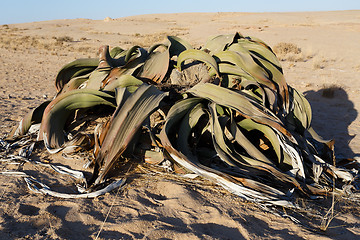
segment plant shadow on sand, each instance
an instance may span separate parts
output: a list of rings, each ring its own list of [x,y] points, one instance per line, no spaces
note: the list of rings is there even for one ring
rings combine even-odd
[[[356,136],[349,133],[349,127],[357,117],[358,113],[354,107],[354,103],[348,98],[348,95],[343,88],[334,86],[325,87],[317,91],[311,90],[304,93],[305,96],[311,105],[313,115],[312,120],[312,125],[317,133],[325,139],[335,139],[335,155],[339,158],[353,158],[360,155],[360,153],[355,153],[350,147],[349,142]]]

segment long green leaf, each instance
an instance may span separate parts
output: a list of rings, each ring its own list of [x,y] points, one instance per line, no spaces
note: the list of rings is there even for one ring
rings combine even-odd
[[[187,60],[194,60],[203,62],[213,69],[218,76],[219,74],[218,65],[213,57],[207,53],[203,51],[194,49],[190,49],[185,51],[184,51],[178,56],[177,63],[177,68],[181,70],[182,66],[182,63]]]
[[[35,124],[40,123],[45,109],[50,102],[51,101],[46,101],[26,114],[16,127],[14,127],[10,133],[6,138],[6,140],[14,140],[22,136],[27,133],[31,126],[31,125]]]
[[[270,163],[270,160],[254,146],[252,142],[247,138],[245,136],[241,131],[233,119],[231,121],[231,125],[230,130],[233,136],[235,141],[241,146],[243,147],[243,148],[249,155],[250,156],[255,159],[259,159],[261,161],[265,162]]]
[[[305,97],[295,89],[291,87],[289,87],[289,91],[292,102],[291,100],[292,105],[291,110],[287,118],[288,122],[293,124],[296,128],[298,132],[303,133],[305,130],[310,128],[312,115],[311,107],[309,103]]]
[[[119,59],[119,57],[124,56],[126,52],[125,50],[119,47],[115,47],[111,49],[110,52],[110,56],[115,59]]]
[[[231,90],[208,83],[203,84],[199,84],[188,90],[188,92],[198,97],[204,98],[212,101],[223,106],[229,107],[237,111],[245,117],[250,118],[255,121],[272,127],[276,129],[288,137],[291,141],[295,141],[295,140],[289,131],[285,127],[281,121],[270,111],[266,109],[240,92],[236,92]]]
[[[145,84],[143,84],[127,99],[123,105],[119,105],[112,117],[109,129],[105,137],[99,153],[96,159],[97,167],[102,166],[102,169],[99,174],[96,172],[100,170],[95,168],[93,179],[96,184],[102,182],[115,163],[123,153],[146,118],[148,118],[150,114],[158,108],[160,103],[168,94],[160,91],[153,86]]]
[[[202,103],[199,103],[194,107],[185,115],[180,124],[177,141],[177,145],[180,152],[181,152],[185,155],[189,155],[192,154],[188,143],[190,134],[192,130],[196,125],[201,117],[206,114],[204,107]]]
[[[145,62],[140,73],[136,76],[140,78],[145,78],[151,80],[152,82],[159,83],[164,79],[167,72],[168,72],[170,57],[169,51],[168,49],[163,52],[155,51],[150,54],[148,58]]]
[[[279,180],[284,183],[289,183],[301,190],[302,189],[299,183],[292,177],[280,171],[272,162],[267,159],[262,160],[248,157],[244,155],[238,153],[234,150],[230,144],[225,141],[224,132],[221,126],[217,117],[215,107],[215,103],[211,103],[209,108],[212,118],[212,131],[214,146],[220,157],[223,160],[228,164],[233,167],[240,166],[236,171],[249,176],[254,175],[256,176],[261,174],[266,175],[271,174],[275,179]],[[293,163],[294,167],[299,165],[300,171],[302,178],[304,173],[302,166],[302,162],[297,164]],[[298,159],[292,159],[295,161]]]
[[[268,75],[260,66],[256,64],[251,56],[250,56],[240,45],[233,45],[229,48],[230,50],[219,52],[213,56],[218,59],[219,62],[228,62],[243,70],[247,73],[253,77],[253,79],[266,86],[272,89],[276,90],[276,87],[274,83],[270,80]],[[235,47],[236,46],[236,49],[234,49]]]
[[[95,58],[87,58],[85,59],[78,59],[70,63],[65,65],[58,73],[55,81],[55,85],[57,89],[57,91],[60,91],[67,82],[71,79],[75,77],[87,74],[91,72],[96,69],[99,63],[99,59]]]
[[[90,75],[87,83],[86,88],[90,89],[99,90],[101,89],[102,83],[109,75],[111,71],[111,67],[105,67],[103,68],[98,68],[93,71]]]
[[[205,49],[211,52],[211,54],[215,54],[222,51],[225,51],[229,45],[230,46],[235,40],[237,42],[239,38],[242,38],[242,36],[238,33],[234,34],[226,35],[220,35],[213,37],[212,37],[206,41],[205,46],[204,44],[203,49]]]
[[[91,74],[92,73],[88,73],[88,74],[72,78],[68,83],[66,83],[58,94],[62,94],[69,91],[80,88],[82,86],[86,87],[86,81],[88,81]]]
[[[233,75],[239,76],[255,83],[256,83],[256,81],[254,77],[242,68],[236,65],[236,63],[232,64],[225,62],[227,61],[223,59],[224,62],[220,62],[218,63],[219,69],[220,74]]]
[[[169,138],[173,131],[178,128],[177,125],[182,118],[191,108],[191,106],[195,106],[201,99],[197,99],[194,101],[190,99],[187,99],[187,107],[184,107],[181,101],[174,105],[168,113],[165,125],[160,134],[161,142],[168,153],[175,162],[189,170],[214,182],[220,185],[229,191],[250,201],[259,201],[270,202],[273,204],[283,206],[291,207],[295,206],[291,202],[284,200],[279,200],[278,196],[285,195],[277,190],[270,187],[248,179],[235,179],[219,171],[204,166],[198,162],[195,156],[186,156],[175,149]],[[247,184],[249,187],[245,186],[241,184]],[[256,191],[261,190],[263,193]],[[249,188],[251,185],[253,188]],[[258,189],[254,190],[254,188]]]
[[[278,164],[282,163],[287,164],[291,166],[291,162],[292,162],[288,155],[285,155],[281,148],[280,144],[279,144],[276,132],[271,128],[266,125],[261,124],[255,122],[250,119],[245,119],[237,123],[239,127],[249,132],[253,130],[257,130],[263,133],[268,140],[270,141],[275,152],[277,157]],[[247,150],[251,148],[246,148]]]
[[[137,87],[143,84],[144,83],[140,80],[131,75],[120,75],[120,77],[112,80],[103,88],[103,91],[109,91],[113,92],[116,88],[122,88]]]
[[[255,54],[257,56],[267,61],[277,68],[278,70],[282,72],[282,68],[280,63],[276,56],[272,51],[270,47],[268,46],[263,42],[259,42],[259,40],[255,41],[251,39],[246,39],[244,38],[237,41],[240,44],[249,51],[249,53]]]
[[[45,110],[42,118],[40,130],[38,138],[40,140],[44,139],[45,144],[49,149],[56,148],[61,148],[65,141],[64,131],[64,127],[67,119],[72,112],[78,109],[82,109],[102,105],[106,105],[115,107],[114,101],[114,97],[112,95],[102,92],[90,89],[78,89],[60,95],[56,98],[47,106]]]
[[[174,36],[168,36],[168,41],[170,42],[169,47],[169,49],[170,57],[177,56],[181,53],[186,50],[193,49],[193,47],[186,41],[178,37]]]

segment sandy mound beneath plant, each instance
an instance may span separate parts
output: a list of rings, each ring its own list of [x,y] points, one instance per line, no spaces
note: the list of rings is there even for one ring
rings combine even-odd
[[[148,15],[98,21],[84,19],[51,21],[0,26],[0,136],[4,136],[28,110],[55,95],[54,78],[63,65],[77,58],[97,56],[97,48],[104,44],[126,48],[135,44],[146,47],[163,40],[166,35],[176,35],[187,40],[195,46],[201,46],[209,36],[239,32],[243,34],[260,38],[278,51],[288,84],[303,92],[311,104],[313,111],[313,126],[324,138],[335,138],[336,155],[351,158],[360,157],[360,118],[358,114],[360,107],[360,17],[360,11],[341,11],[337,12],[291,13],[221,13]],[[50,238],[71,239],[131,239],[348,239],[357,239],[360,234],[359,226],[360,222],[359,206],[344,200],[336,201],[335,208],[336,215],[325,232],[318,230],[331,204],[331,199],[314,202],[300,200],[299,204],[309,210],[297,214],[280,209],[264,209],[252,203],[248,203],[218,187],[201,179],[190,180],[177,177],[143,166],[130,178],[124,188],[94,199],[66,200],[36,194],[29,191],[22,178],[0,176],[0,239],[46,239]],[[61,190],[64,184],[73,184],[69,179],[56,175],[52,170],[27,163],[23,165],[10,165],[1,161],[1,170],[21,170],[36,177]],[[60,155],[51,157],[36,152],[35,156],[41,159],[56,162],[82,170],[83,159],[66,159]],[[290,219],[275,215],[268,210],[295,216],[303,224],[295,224]]]

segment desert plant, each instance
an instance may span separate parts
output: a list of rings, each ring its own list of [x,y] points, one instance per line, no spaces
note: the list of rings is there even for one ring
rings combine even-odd
[[[57,37],[56,40],[58,42],[72,42],[73,40],[73,38],[69,36],[60,36],[62,37]]]
[[[276,44],[273,49],[275,50],[273,51],[277,54],[283,55],[291,53],[295,54],[299,54],[301,53],[301,49],[296,45],[292,43],[282,42],[277,44]]]
[[[277,43],[279,44],[274,45],[273,50],[274,52],[281,61],[299,62],[303,62],[308,60],[312,58],[314,54],[305,54],[296,44],[284,42]]]
[[[334,167],[333,141],[325,141],[318,136],[311,127],[311,108],[304,96],[286,83],[280,63],[270,47],[261,40],[237,34],[211,37],[201,49],[195,49],[182,38],[168,36],[166,42],[154,45],[146,49],[135,45],[127,50],[117,47],[110,50],[108,46],[100,47],[99,59],[79,59],[64,66],[57,75],[56,82],[57,94],[54,100],[41,105],[26,116],[7,138],[9,142],[21,138],[33,124],[41,123],[37,140],[43,140],[45,147],[52,153],[71,148],[76,149],[80,147],[93,150],[94,157],[90,165],[94,168],[92,177],[87,182],[90,190],[112,178],[117,170],[117,163],[133,159],[135,155],[154,163],[170,161],[175,172],[181,174],[192,172],[211,180],[237,195],[251,201],[262,202],[289,207],[293,207],[292,195],[296,193],[304,196],[323,195],[336,191],[342,192],[341,187],[353,181],[353,174],[350,170]],[[103,117],[105,113],[109,116],[104,123],[92,128],[87,116]],[[99,110],[103,111],[101,115],[96,115]],[[336,178],[336,184],[331,180]]]

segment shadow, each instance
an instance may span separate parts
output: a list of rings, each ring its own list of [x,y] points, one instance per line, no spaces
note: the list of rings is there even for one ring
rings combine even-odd
[[[37,236],[42,235],[42,236],[46,236],[46,232],[42,230],[39,235],[39,233],[39,229],[30,222],[21,222],[19,221],[14,217],[6,213],[5,213],[1,215],[4,220],[0,225],[3,228],[0,232],[0,239],[12,239],[25,238],[37,234]]]
[[[130,235],[128,234],[115,231],[102,231],[100,235],[99,234],[100,239],[115,239],[130,240],[135,239]],[[137,239],[141,239],[141,237],[139,236],[133,236]]]
[[[260,239],[265,238],[269,238],[269,236],[271,236],[275,239],[276,237],[280,237],[283,239],[304,239],[300,237],[290,234],[288,229],[284,227],[283,229],[279,230],[274,229],[266,222],[262,220],[251,215],[247,215],[246,218],[246,222],[242,225],[246,228],[249,233],[256,233],[257,235]],[[261,229],[261,231],[258,230]]]
[[[342,199],[333,201],[331,197],[315,200],[306,200],[302,203],[306,208],[298,210],[289,210],[287,213],[299,220],[301,227],[320,237],[326,237],[332,239],[344,240],[351,239],[358,239],[359,233],[360,214],[358,210],[358,203],[356,203],[351,200]],[[330,209],[333,209],[334,216],[330,214]],[[329,225],[325,227],[327,223]]]
[[[239,229],[234,228],[225,226],[223,225],[212,223],[200,223],[198,224],[192,224],[191,226],[193,230],[198,236],[200,239],[205,237],[203,235],[207,235],[214,238],[225,239],[239,239],[237,240],[246,239],[240,232]]]
[[[34,206],[22,204],[20,204],[18,211],[19,213],[30,216],[38,215],[39,213],[40,208]]]
[[[356,135],[350,135],[348,129],[349,125],[356,119],[358,113],[354,107],[354,103],[349,100],[348,95],[344,89],[337,87],[330,87],[328,88],[324,88],[317,91],[308,91],[304,93],[312,108],[312,126],[317,133],[325,139],[335,139],[335,154],[337,158],[354,158],[355,156],[359,156],[359,153],[354,153],[349,145],[350,142]]]
[[[359,228],[359,224],[352,224],[352,226],[350,226],[350,224],[343,220],[338,218],[334,218],[330,223],[329,226],[325,232],[320,232],[318,233],[322,235],[330,238],[342,240],[341,239],[347,240],[348,239],[359,239],[359,235],[349,230],[352,228],[353,229],[357,229]]]
[[[71,221],[66,219],[71,219],[71,215],[72,213],[70,212],[71,208],[69,207],[57,205],[50,205],[47,209],[48,212],[55,217],[55,219],[51,219],[52,222],[57,222],[56,225],[60,225],[61,227],[57,229],[55,229],[56,234],[63,239],[85,239],[93,233],[93,231],[89,225],[85,225],[85,224],[79,221]]]
[[[244,227],[250,232],[256,232],[259,238],[264,238],[268,239],[270,235],[274,239],[276,238],[298,240],[303,239],[307,239],[300,236],[296,235],[296,231],[294,232],[285,227],[282,229],[274,229],[271,225],[264,221],[260,219],[253,216],[246,216],[247,223]],[[322,237],[324,238],[337,239],[358,239],[358,236],[348,229],[356,226],[350,226],[353,225],[346,222],[335,217],[331,222],[327,230],[325,231],[320,231],[319,229],[312,227],[306,227],[304,228],[316,235],[317,239]],[[308,223],[308,221],[314,222],[314,218],[307,218],[307,220],[299,218],[304,223]],[[316,223],[319,224],[320,220]],[[263,231],[259,231],[260,228]]]

